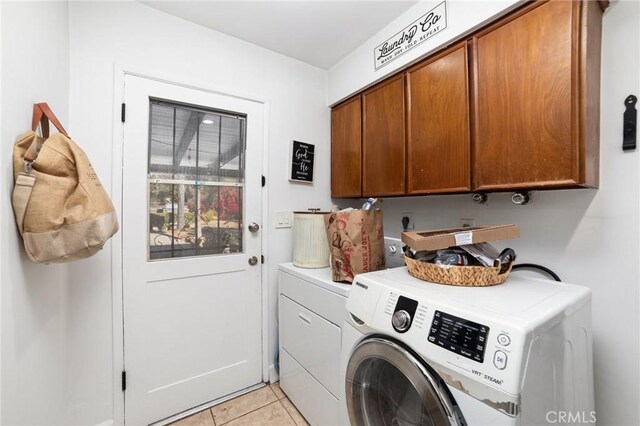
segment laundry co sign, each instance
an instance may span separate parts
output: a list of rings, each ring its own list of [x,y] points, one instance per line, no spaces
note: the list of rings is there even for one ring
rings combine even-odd
[[[374,65],[376,70],[443,30],[447,27],[446,10],[446,2],[442,2],[437,6],[374,49]]]

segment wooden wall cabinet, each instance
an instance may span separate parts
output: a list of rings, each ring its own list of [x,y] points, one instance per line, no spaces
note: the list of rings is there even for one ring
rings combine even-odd
[[[474,90],[473,95],[474,117],[474,154],[473,181],[475,190],[488,191],[515,189],[541,189],[559,187],[598,186],[600,48],[601,16],[600,4],[592,1],[550,1],[536,3],[483,30],[473,37]]]
[[[467,39],[427,58],[363,92],[360,101],[347,101],[332,110],[332,196],[337,197],[384,196],[587,187],[597,187],[599,172],[600,65],[602,14],[609,2],[585,1],[541,0],[531,2],[477,31]],[[362,147],[361,192],[356,176],[345,177],[345,147],[356,153],[360,134]],[[338,190],[337,181],[349,182],[354,188]],[[360,163],[350,162],[356,175]]]
[[[332,109],[331,116],[331,191],[332,197],[360,197],[362,193],[362,162],[361,155],[362,149],[361,126],[361,99],[358,95]]]
[[[409,69],[405,75],[406,87],[407,137],[407,195],[442,193],[467,192],[471,189],[470,154],[469,103],[466,42],[463,42]]]
[[[384,196],[403,195],[405,191],[405,132],[404,109],[404,82],[403,75],[399,75],[377,85],[363,93],[362,102],[363,136],[362,140],[363,150],[363,196]]]

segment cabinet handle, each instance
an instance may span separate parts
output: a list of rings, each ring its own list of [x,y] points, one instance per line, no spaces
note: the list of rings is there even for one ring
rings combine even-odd
[[[299,313],[298,316],[302,321],[308,325],[311,325],[311,320],[305,316],[301,313]]]

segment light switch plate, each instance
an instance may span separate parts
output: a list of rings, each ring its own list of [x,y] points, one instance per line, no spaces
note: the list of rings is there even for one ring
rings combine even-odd
[[[275,211],[275,228],[291,228],[292,226],[292,212],[290,211]]]

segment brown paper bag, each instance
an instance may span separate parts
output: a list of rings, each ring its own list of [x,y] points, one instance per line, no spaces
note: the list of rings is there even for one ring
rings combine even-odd
[[[352,282],[356,274],[385,269],[383,219],[382,210],[351,210],[353,211],[335,212],[325,215],[325,224],[331,255],[332,277],[334,282],[343,281]]]

